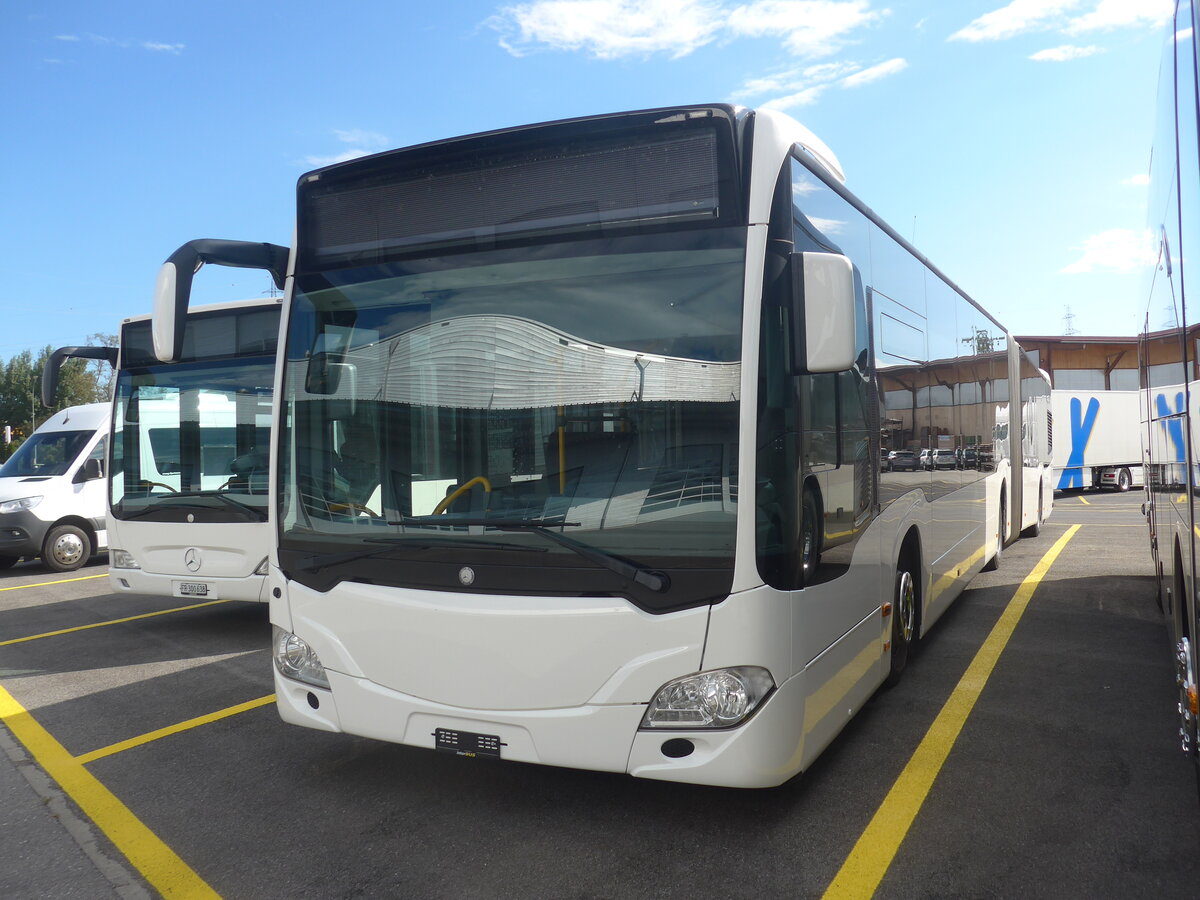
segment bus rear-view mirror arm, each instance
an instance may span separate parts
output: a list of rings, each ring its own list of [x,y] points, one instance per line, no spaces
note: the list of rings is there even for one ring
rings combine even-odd
[[[44,407],[50,409],[54,407],[59,381],[61,367],[67,359],[74,358],[105,360],[115,369],[118,352],[118,348],[103,346],[70,346],[59,348],[52,353],[43,367],[41,386],[41,400]]]
[[[840,372],[851,368],[855,360],[855,293],[853,265],[845,255],[817,252],[791,253],[791,269],[793,308],[791,341],[794,371],[813,373]]]
[[[177,362],[182,355],[184,331],[193,275],[205,263],[235,267],[261,269],[270,273],[276,286],[282,289],[286,279],[289,249],[275,244],[211,239],[198,239],[186,243],[176,250],[161,267],[156,282],[154,303],[153,338],[155,355],[162,362]]]

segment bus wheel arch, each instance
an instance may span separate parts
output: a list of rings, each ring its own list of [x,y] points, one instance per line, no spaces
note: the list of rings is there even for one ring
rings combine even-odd
[[[1021,532],[1021,536],[1027,538],[1034,538],[1040,535],[1042,526],[1044,519],[1044,483],[1040,482],[1038,490],[1037,516],[1036,521]]]
[[[74,571],[84,565],[96,550],[96,536],[89,523],[85,520],[74,517],[68,517],[58,521],[48,530],[41,549],[41,558],[44,565],[53,571],[60,572]]]
[[[993,556],[983,567],[983,571],[995,571],[999,569],[1003,553],[1007,528],[1007,483],[1002,481],[999,493],[999,505],[997,534]]]

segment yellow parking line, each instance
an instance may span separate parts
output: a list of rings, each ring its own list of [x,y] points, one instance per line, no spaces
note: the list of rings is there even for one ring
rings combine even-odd
[[[232,602],[227,600],[214,600],[201,603],[111,620],[18,638],[0,641],[0,647],[50,637],[66,634],[153,617],[205,607],[223,603]]]
[[[909,761],[825,893],[824,898],[870,898],[877,889],[908,832],[967,719],[1024,612],[1035,590],[1053,563],[1081,526],[1076,525],[1066,532],[1050,549],[1021,584]]]
[[[261,698],[243,703],[209,714],[191,719],[129,739],[74,757],[76,763],[85,764],[156,740],[247,711],[267,705],[275,701],[275,693]]]
[[[0,686],[0,719],[26,748],[33,758],[120,851],[146,880],[166,898],[219,898],[218,894],[168,846],[78,762],[4,689]]]
[[[1080,496],[1077,498],[1085,505],[1091,505],[1084,497]]]
[[[0,588],[0,592],[5,591],[9,591],[55,585],[60,584],[108,577],[108,572],[98,575],[91,575],[40,583],[12,586]]]

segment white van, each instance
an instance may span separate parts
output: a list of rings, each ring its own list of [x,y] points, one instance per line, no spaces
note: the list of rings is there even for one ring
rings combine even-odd
[[[98,403],[59,410],[33,433],[0,469],[0,569],[10,568],[21,558],[41,557],[44,564],[52,570],[63,572],[80,568],[94,553],[107,549],[105,459],[110,417],[110,404]]]

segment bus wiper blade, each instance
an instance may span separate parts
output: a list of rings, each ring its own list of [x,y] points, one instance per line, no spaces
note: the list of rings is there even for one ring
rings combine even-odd
[[[124,509],[120,510],[123,518],[128,521],[139,519],[166,510],[185,510],[189,509],[202,510],[212,510],[211,506],[199,503],[179,503],[174,501],[164,504],[160,502],[135,510],[125,511]],[[160,501],[167,498],[159,497]],[[167,495],[171,498],[176,495]]]
[[[387,521],[388,525],[485,526],[492,526],[500,528],[572,527],[580,526],[581,522],[569,522],[558,519],[510,518],[487,517],[475,518],[448,518],[442,515],[430,516],[407,517],[394,521]]]
[[[544,548],[526,546],[519,544],[453,540],[443,541],[419,541],[409,538],[380,536],[363,538],[362,543],[382,544],[386,546],[371,550],[319,555],[312,565],[301,565],[301,568],[310,573],[316,573],[333,566],[369,559],[399,547],[418,550],[435,550],[440,548],[479,550],[489,549],[502,550],[517,550],[533,552],[546,552]]]
[[[257,521],[267,521],[268,516],[266,511],[237,500],[225,494],[217,492],[179,492],[174,496],[194,498],[214,498],[232,507],[249,513],[255,517]]]
[[[670,587],[670,579],[666,573],[642,567],[620,556],[572,539],[543,527],[537,520],[517,520],[500,528],[513,530],[526,529],[572,550],[587,559],[595,563],[656,592],[666,592]]]

